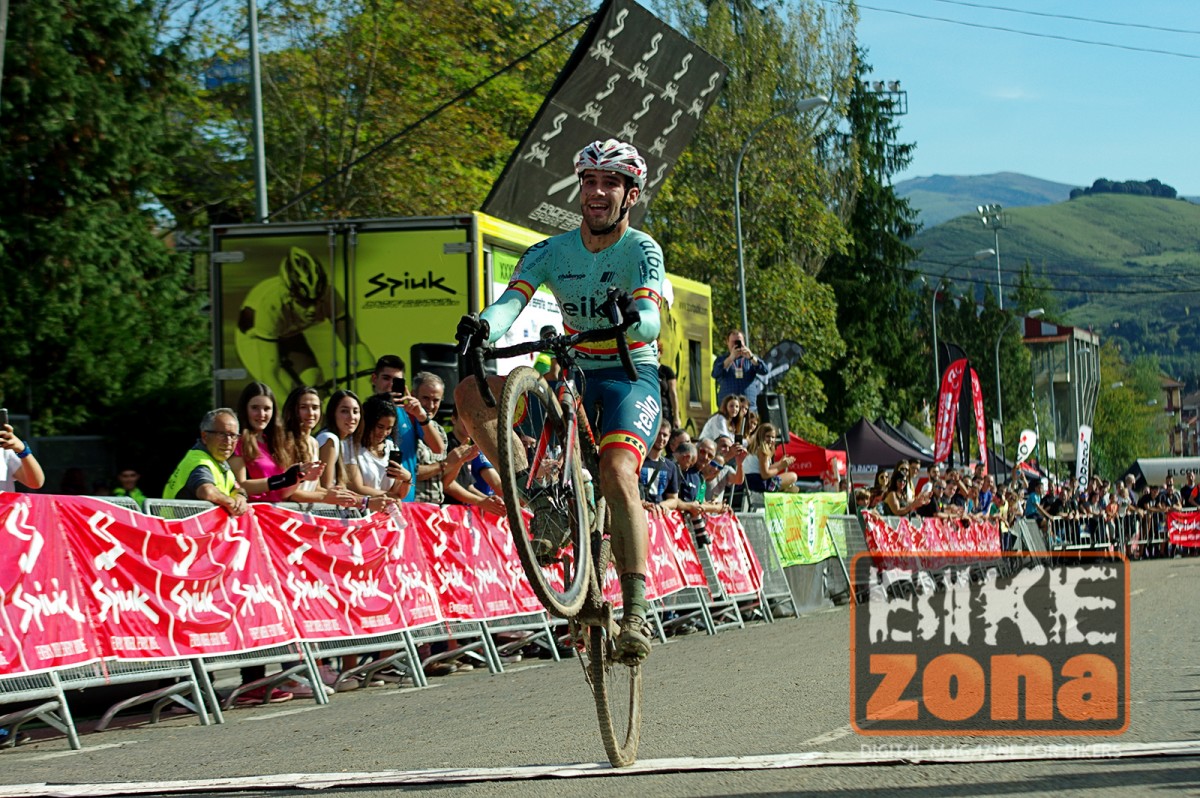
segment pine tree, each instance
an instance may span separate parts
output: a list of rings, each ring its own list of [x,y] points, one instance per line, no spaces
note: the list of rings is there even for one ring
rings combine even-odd
[[[848,113],[849,132],[844,139],[845,156],[858,164],[862,181],[846,227],[852,240],[846,252],[831,255],[819,277],[833,289],[837,303],[837,327],[846,344],[846,354],[820,375],[831,403],[821,419],[833,430],[846,430],[861,417],[884,417],[893,421],[914,418],[930,392],[925,386],[927,347],[915,323],[919,300],[911,286],[914,274],[908,266],[918,253],[906,243],[918,230],[917,214],[906,199],[897,196],[888,178],[910,163],[913,145],[897,142],[898,128],[884,99],[869,90],[866,78],[871,71],[860,49],[857,67],[857,80],[849,96]]]

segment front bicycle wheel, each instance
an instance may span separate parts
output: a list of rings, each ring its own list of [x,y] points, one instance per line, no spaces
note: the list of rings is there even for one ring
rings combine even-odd
[[[582,474],[577,434],[569,430],[561,406],[547,384],[534,369],[520,366],[508,375],[500,401],[499,468],[508,517],[516,549],[534,593],[550,613],[563,618],[573,618],[585,601],[591,570],[588,497]]]
[[[642,702],[642,674],[640,664],[624,664],[616,658],[616,625],[605,626],[598,625],[589,627],[585,653],[587,660],[585,665],[593,693],[603,744],[610,763],[615,767],[623,767],[635,763],[640,737]]]

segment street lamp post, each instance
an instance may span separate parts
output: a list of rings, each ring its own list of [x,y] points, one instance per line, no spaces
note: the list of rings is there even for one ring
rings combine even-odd
[[[762,122],[751,131],[739,153],[735,163],[734,186],[736,245],[739,295],[742,331],[749,341],[749,330],[745,280],[745,271],[740,206],[740,172],[744,157],[753,140],[762,129],[775,120],[785,115],[802,113],[829,104],[829,99],[823,95],[802,99],[793,105],[778,112]]]
[[[970,257],[950,265],[939,277],[933,288],[931,300],[931,309],[933,344],[933,358],[935,386],[934,396],[936,402],[940,387],[941,372],[940,371],[936,311],[936,303],[937,295],[950,271],[969,262],[980,260],[993,254],[994,250],[990,249],[982,249],[977,251]]]
[[[1000,370],[999,347],[1004,335],[1011,324],[1019,318],[1040,318],[1045,312],[1043,308],[1037,308],[1029,311],[1024,317],[1014,315],[1008,318],[1002,326],[995,345],[995,353],[997,416],[1000,428],[1001,444],[1005,441],[1003,412],[1002,405],[1002,392]],[[1004,454],[1002,446],[1000,453],[1002,460]]]
[[[989,204],[977,206],[977,211],[984,226],[992,229],[994,233],[994,252],[996,261],[997,283],[997,296],[999,309],[1003,311],[1003,291],[1001,278],[999,244],[999,230],[1006,226],[1007,218],[1000,204]]]
[[[261,223],[268,221],[269,211],[266,176],[260,65],[256,0],[248,0],[249,34],[249,47],[251,84],[252,127],[256,220]]]

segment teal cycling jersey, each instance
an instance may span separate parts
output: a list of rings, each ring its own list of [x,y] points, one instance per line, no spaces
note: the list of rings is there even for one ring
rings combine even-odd
[[[490,324],[489,343],[494,343],[510,328],[539,286],[545,285],[555,296],[563,316],[564,332],[568,334],[611,326],[599,307],[606,299],[609,287],[615,287],[630,294],[636,301],[641,320],[627,330],[633,364],[658,364],[656,341],[659,332],[664,274],[662,250],[652,237],[630,227],[617,242],[597,253],[590,252],[583,244],[581,230],[576,230],[555,236],[533,245],[522,256],[506,291],[480,315]],[[580,367],[591,370],[611,367],[619,363],[615,341],[599,341],[575,347]]]

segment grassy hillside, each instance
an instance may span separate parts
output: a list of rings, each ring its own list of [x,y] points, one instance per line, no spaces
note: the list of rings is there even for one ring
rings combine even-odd
[[[1008,212],[1008,226],[999,233],[1002,274],[1009,298],[1020,269],[1026,261],[1052,285],[1062,314],[1058,321],[1096,330],[1104,338],[1118,338],[1127,354],[1157,353],[1167,371],[1195,387],[1200,376],[1200,206],[1185,201],[1102,194],[1044,206],[1015,208]],[[923,252],[916,268],[937,275],[949,265],[969,258],[976,250],[994,246],[994,236],[973,213],[926,230],[911,242]],[[995,261],[991,259],[952,269],[951,276],[981,293],[984,286],[962,282],[970,278],[995,287]]]
[[[1045,205],[1066,200],[1074,186],[1043,180],[1016,173],[1003,172],[989,175],[965,176],[936,175],[910,179],[896,183],[894,188],[899,196],[907,198],[919,212],[920,219],[927,228],[967,213],[973,213],[977,205],[996,202],[1007,208]]]

